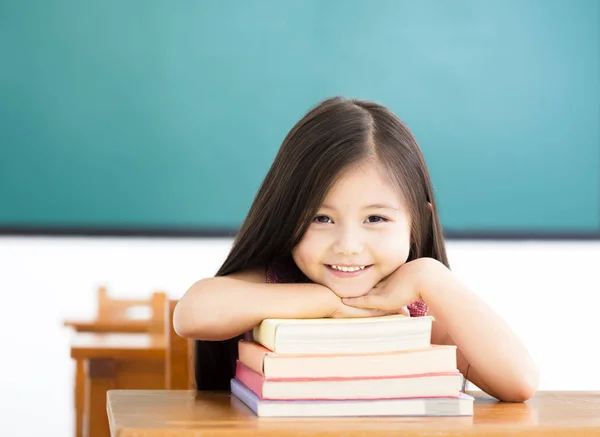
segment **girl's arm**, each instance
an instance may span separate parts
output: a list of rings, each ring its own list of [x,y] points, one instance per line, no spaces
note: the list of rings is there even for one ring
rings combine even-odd
[[[203,279],[195,283],[185,294],[178,303],[174,311],[173,320],[174,329],[180,336],[202,340],[225,340],[239,335],[248,331],[265,319],[272,318],[370,317],[391,313],[387,311],[353,308],[343,305],[340,297],[328,288],[318,284],[271,284],[266,282],[264,269],[256,269],[226,276]]]
[[[487,393],[503,401],[522,402],[532,397],[537,389],[539,378],[539,373],[532,359],[519,339],[502,319],[481,299],[469,290],[442,264],[434,260],[429,260],[432,267],[424,278],[421,294],[436,321],[433,325],[432,344],[454,344],[458,346],[458,367],[465,377]]]
[[[457,358],[459,370],[472,382],[487,393],[503,401],[524,401],[534,395],[538,385],[538,372],[532,359],[519,339],[499,316],[482,300],[470,291],[453,274],[445,265],[432,258],[420,258],[403,265],[364,296],[352,298],[344,298],[343,302],[356,308],[388,310],[422,299],[428,304],[430,313],[435,319],[432,330],[432,344],[454,344],[458,346]]]
[[[220,277],[207,278],[194,283],[177,304],[173,316],[174,329],[180,336],[202,340],[225,340],[247,332],[266,318],[312,318],[325,317],[334,312],[340,301],[338,297],[326,287],[316,284],[266,284],[264,268]]]

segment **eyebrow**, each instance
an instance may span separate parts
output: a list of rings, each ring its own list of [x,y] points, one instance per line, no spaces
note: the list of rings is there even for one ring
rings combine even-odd
[[[365,206],[361,209],[390,209],[395,211],[399,211],[399,209],[390,205],[384,204],[372,204],[370,205]],[[335,208],[325,204],[324,203],[321,207],[325,209],[335,210]]]

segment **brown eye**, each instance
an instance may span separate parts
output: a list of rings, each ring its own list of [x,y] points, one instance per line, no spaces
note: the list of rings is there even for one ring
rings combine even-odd
[[[313,222],[327,224],[325,223],[329,223],[331,220],[328,216],[322,215],[318,216],[316,216],[313,220]]]
[[[389,220],[385,218],[380,216],[369,216],[367,220],[371,223],[383,222],[387,222]]]

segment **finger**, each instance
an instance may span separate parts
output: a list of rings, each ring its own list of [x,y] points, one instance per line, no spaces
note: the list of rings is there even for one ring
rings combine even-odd
[[[348,298],[343,298],[342,301],[345,305],[354,307],[359,308],[374,309],[387,310],[385,303],[385,298],[379,295],[375,294],[368,294],[363,296]]]
[[[398,312],[398,314],[402,314],[406,316],[410,317],[410,312],[407,306],[403,306]]]
[[[356,318],[375,317],[386,315],[388,314],[384,311],[380,310],[367,309],[348,307],[348,310],[344,312],[344,317]]]

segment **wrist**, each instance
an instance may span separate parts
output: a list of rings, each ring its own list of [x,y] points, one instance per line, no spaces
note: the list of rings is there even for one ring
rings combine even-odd
[[[270,284],[268,288],[261,287],[262,292],[267,294],[261,300],[263,303],[258,310],[260,313],[261,320],[267,318],[325,318],[337,310],[340,300],[330,289],[322,285],[313,283],[311,284]]]
[[[312,300],[315,304],[318,314],[316,317],[321,318],[328,318],[333,316],[339,308],[342,301],[340,297],[326,286],[315,284],[315,293],[314,300]]]

